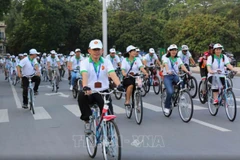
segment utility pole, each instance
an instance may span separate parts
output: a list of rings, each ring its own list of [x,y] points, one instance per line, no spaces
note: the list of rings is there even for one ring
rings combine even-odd
[[[102,0],[103,9],[102,12],[102,24],[103,38],[102,36],[103,41],[103,45],[104,53],[103,52],[104,58],[107,54],[108,47],[107,42],[107,13],[106,0]]]

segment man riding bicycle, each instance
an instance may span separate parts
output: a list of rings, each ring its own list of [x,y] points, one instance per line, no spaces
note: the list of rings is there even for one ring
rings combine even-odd
[[[5,76],[5,80],[9,79],[8,78],[9,75],[10,77],[10,73],[11,61],[11,55],[8,53],[7,52],[7,57],[5,59],[4,64],[5,68],[4,66]]]
[[[22,78],[23,88],[23,108],[26,109],[28,108],[28,89],[29,81],[27,77],[30,76],[35,75],[31,78],[32,82],[35,82],[34,89],[34,94],[37,95],[38,93],[38,88],[40,84],[40,71],[38,67],[38,63],[36,60],[37,54],[39,53],[35,50],[37,49],[32,49],[28,52],[30,52],[30,55],[21,60],[18,66],[17,67],[18,76],[21,78]]]
[[[123,91],[123,87],[120,84],[119,78],[117,76],[114,70],[112,63],[108,60],[102,57],[101,57],[103,53],[103,46],[101,41],[97,39],[90,41],[88,52],[90,53],[90,57],[86,58],[81,62],[80,67],[80,72],[82,76],[82,81],[83,91],[79,92],[78,100],[78,104],[81,112],[81,116],[80,119],[84,121],[85,121],[85,133],[87,133],[91,132],[91,130],[89,122],[89,118],[92,114],[92,112],[89,105],[95,103],[99,106],[100,110],[101,111],[102,111],[104,103],[104,101],[101,95],[97,93],[92,94],[91,90],[107,92],[109,88],[109,82],[108,77],[110,77],[116,85],[119,90]],[[109,105],[109,109],[113,112],[112,108],[111,99],[110,100]]]

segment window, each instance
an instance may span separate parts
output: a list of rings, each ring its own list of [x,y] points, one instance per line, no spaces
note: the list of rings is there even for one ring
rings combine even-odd
[[[0,39],[4,39],[4,32],[0,32]]]

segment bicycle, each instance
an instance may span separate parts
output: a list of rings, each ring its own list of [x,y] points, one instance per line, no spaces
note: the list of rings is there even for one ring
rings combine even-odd
[[[74,100],[75,99],[76,99],[78,95],[78,93],[82,88],[82,79],[79,72],[79,69],[74,69],[76,70],[72,70],[76,73],[76,79],[74,83],[72,92]]]
[[[155,65],[152,64],[148,67],[147,67],[149,70],[151,74],[149,74],[149,77],[144,84],[145,91],[148,93],[150,89],[151,86],[153,86],[154,93],[157,95],[158,95],[161,89],[160,88],[160,82],[161,84],[159,77],[157,75],[157,69],[158,69],[160,68],[155,66]]]
[[[190,121],[193,115],[193,110],[194,110],[192,98],[187,89],[188,88],[182,88],[182,81],[183,83],[182,77],[184,77],[186,73],[182,73],[184,74],[179,75],[179,81],[176,85],[176,83],[173,83],[174,88],[174,92],[171,99],[171,106],[169,114],[165,113],[164,111],[166,98],[167,94],[166,92],[166,88],[164,88],[162,93],[161,96],[161,105],[163,112],[164,116],[169,117],[171,116],[173,108],[176,107],[178,107],[179,114],[182,121],[187,123],[188,122]]]
[[[42,69],[42,73],[43,81],[47,82],[48,80],[47,71],[45,65]]]
[[[34,94],[32,82],[31,78],[35,76],[33,75],[29,76],[24,76],[27,78],[28,78],[29,83],[28,90],[28,101],[30,106],[30,110],[31,110],[33,114],[35,114],[34,105]]]
[[[206,77],[203,77],[200,82],[199,84],[198,91],[199,99],[202,104],[205,104],[207,101],[207,97],[208,99],[207,94],[207,81]]]
[[[114,115],[108,115],[108,112],[109,106],[107,105],[109,102],[105,96],[109,95],[115,91],[113,90],[107,93],[105,92],[94,91],[92,92],[98,93],[102,95],[104,100],[104,105],[101,116],[100,111],[98,106],[95,104],[91,105],[92,114],[89,121],[91,127],[91,133],[85,135],[85,139],[88,153],[91,158],[95,157],[97,152],[97,148],[98,144],[102,144],[103,156],[105,160],[107,160],[109,156],[113,157],[118,160],[122,159],[121,158],[121,144],[120,133],[117,125],[114,120],[117,117]]]
[[[17,82],[17,77],[16,70],[13,70],[11,77],[12,85],[16,86]]]
[[[131,105],[125,105],[125,109],[127,118],[130,119],[132,115],[133,109],[134,109],[136,123],[140,125],[142,121],[143,117],[143,109],[142,94],[141,96],[142,92],[141,90],[142,88],[142,76],[143,78],[144,74],[137,74],[133,76],[134,75],[129,74],[129,76],[134,78],[135,80],[135,86],[136,88],[134,93],[132,97],[132,101]]]
[[[216,72],[213,74],[213,78],[215,77],[218,84],[219,93],[218,96],[218,104],[214,105],[213,104],[214,99],[213,98],[213,94],[212,90],[211,85],[212,84],[208,83],[208,107],[209,111],[212,116],[216,116],[220,107],[225,107],[226,114],[229,120],[233,122],[234,121],[236,117],[237,111],[236,101],[234,93],[232,90],[232,88],[228,86],[227,79],[226,77],[227,73],[221,74],[220,72]],[[222,84],[220,80],[220,77],[223,77],[225,82],[225,86],[222,86]],[[212,79],[212,83],[214,80],[215,79]],[[220,84],[220,88],[219,86]]]
[[[59,76],[58,78],[57,71],[58,67],[57,66],[53,66],[51,67],[52,77],[52,92],[56,92],[57,94],[58,89],[57,82],[59,82]]]

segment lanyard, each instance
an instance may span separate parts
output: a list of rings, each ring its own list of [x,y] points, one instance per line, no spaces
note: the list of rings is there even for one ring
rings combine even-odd
[[[99,67],[97,71],[97,66],[95,69],[94,63],[93,61],[92,65],[93,63],[93,67],[97,76],[97,82],[99,78],[101,64],[100,63]]]
[[[113,65],[113,61],[115,57],[114,58],[110,57],[112,63]]]
[[[220,61],[222,60],[217,58],[218,64],[218,69],[220,69]]]
[[[177,73],[174,67],[174,64],[170,58],[169,58],[171,65],[171,66],[174,71],[176,75]]]
[[[34,67],[33,60],[31,61],[29,57],[28,58],[32,66],[33,67]]]
[[[76,57],[77,65],[79,65],[80,57],[78,60]]]

